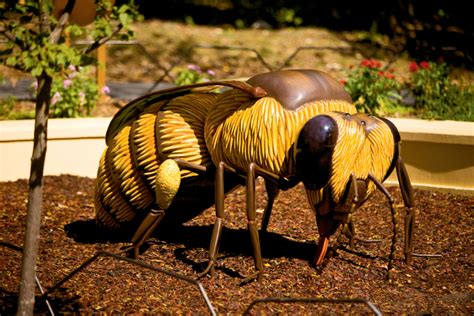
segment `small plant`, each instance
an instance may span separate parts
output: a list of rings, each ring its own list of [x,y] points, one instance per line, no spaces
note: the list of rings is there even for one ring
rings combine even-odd
[[[0,118],[7,118],[9,114],[13,109],[16,102],[16,98],[11,96],[8,96],[8,97],[0,99]]]
[[[8,96],[4,98],[0,98],[0,120],[12,120],[33,119],[35,115],[34,110],[22,109],[14,109],[18,102],[17,98],[13,96]]]
[[[288,26],[298,26],[302,24],[304,20],[300,17],[296,15],[296,11],[294,9],[290,9],[284,7],[280,9],[274,14],[274,17],[279,27]]]
[[[382,68],[382,63],[376,60],[364,60],[359,65],[352,68],[348,75],[348,79],[342,81],[347,92],[351,95],[358,110],[368,113],[378,115],[383,115],[391,109],[399,107],[401,103],[400,89],[402,85],[396,79],[392,70],[386,71]]]
[[[62,118],[67,118],[84,116],[88,116],[95,107],[98,97],[98,88],[94,78],[90,76],[91,71],[91,67],[76,67],[70,64],[62,75],[54,77],[51,89],[51,104],[50,113],[51,117]],[[35,81],[33,94],[36,96],[37,84]]]
[[[412,74],[407,84],[407,86],[412,92],[415,97],[415,107],[422,118],[433,119],[448,119],[457,120],[474,121],[474,89],[473,85],[466,85],[450,80],[448,66],[444,63],[439,64],[432,62],[422,61],[419,63],[413,62],[409,65],[409,69]]]
[[[204,71],[197,65],[189,64],[186,69],[179,71],[175,79],[175,84],[179,86],[192,84],[209,81],[215,77],[215,72],[211,70]]]

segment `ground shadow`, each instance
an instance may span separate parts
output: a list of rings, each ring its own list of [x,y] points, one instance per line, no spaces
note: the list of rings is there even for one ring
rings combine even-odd
[[[194,249],[199,248],[208,249],[213,227],[212,225],[199,226],[181,225],[168,226],[163,225],[151,236],[162,242],[170,244],[180,244],[184,245],[186,249]],[[273,232],[260,233],[260,239],[263,257],[267,258],[282,257],[281,256],[304,259],[311,259],[315,252],[316,244],[311,242],[294,240]],[[99,228],[96,224],[94,220],[79,220],[63,226],[68,237],[73,238],[76,242],[89,244],[98,243],[114,243],[129,242],[133,233],[130,229],[118,231],[107,231]],[[225,227],[223,229],[219,251],[226,254],[251,256],[253,255],[249,233],[247,229],[233,229]],[[147,245],[145,245],[140,251],[146,251]],[[149,243],[153,243],[152,239]]]
[[[208,262],[200,260],[197,261],[189,255],[193,250],[198,249],[207,253],[214,225],[162,225],[140,249],[141,254],[145,253],[151,245],[174,244],[184,245],[173,250],[177,259],[191,266],[194,271],[201,272],[206,268]],[[259,232],[263,260],[284,257],[304,260],[312,264],[316,251],[317,243],[309,241],[300,241],[272,232]],[[68,236],[77,242],[90,244],[97,243],[128,243],[134,232],[127,230],[111,232],[104,231],[97,226],[94,220],[81,220],[65,225],[65,230]],[[253,251],[249,231],[243,228],[238,229],[223,227],[219,250],[219,260],[229,257],[242,256],[253,257]],[[323,271],[330,258],[338,256],[338,251],[331,248],[322,266],[315,267],[319,274]],[[337,249],[354,254],[367,259],[376,259],[376,257],[342,246]],[[223,267],[216,268],[233,277],[243,277],[236,271]]]
[[[54,296],[48,295],[48,301],[54,313],[58,313],[62,314],[77,311],[79,311],[82,306],[79,302],[79,296],[69,297],[62,297],[61,292]],[[0,288],[0,315],[15,315],[17,310],[18,302],[18,294],[13,292],[8,291],[1,287]],[[50,312],[45,300],[40,297],[41,296],[36,296],[35,298],[34,315],[49,315]]]
[[[87,244],[104,243],[115,243],[126,242],[130,241],[133,232],[129,229],[114,230],[114,231],[98,227],[95,220],[91,219],[92,220],[81,220],[75,221],[64,226],[64,231],[68,237],[74,239],[75,242]]]

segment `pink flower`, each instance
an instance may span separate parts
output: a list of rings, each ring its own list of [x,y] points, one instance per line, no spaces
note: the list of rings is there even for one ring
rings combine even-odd
[[[409,66],[409,71],[412,72],[416,72],[420,69],[419,68],[416,62],[411,62]]]
[[[81,105],[85,104],[86,101],[84,92],[80,91],[79,94],[79,101]]]
[[[419,65],[420,65],[421,68],[425,69],[429,69],[430,67],[430,66],[429,62],[425,61],[421,61]]]
[[[73,83],[74,82],[70,79],[65,79],[63,82],[63,87],[66,89],[72,85]]]
[[[207,69],[207,74],[213,77],[216,75],[215,71],[209,69],[208,71]]]
[[[198,65],[192,64],[188,64],[187,67],[189,70],[193,70],[200,73],[202,71],[200,67]]]
[[[106,95],[110,94],[110,88],[107,86],[103,86],[101,89],[101,93]]]
[[[67,67],[70,71],[75,72],[76,72],[76,67],[74,65],[70,65]]]
[[[51,104],[53,105],[57,103],[57,102],[61,100],[61,96],[59,92],[55,92],[55,93],[52,98],[51,100]]]

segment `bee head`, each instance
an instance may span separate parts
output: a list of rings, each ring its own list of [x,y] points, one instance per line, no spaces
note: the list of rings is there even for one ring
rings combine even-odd
[[[319,189],[325,186],[329,180],[332,164],[332,157],[338,137],[338,127],[336,121],[328,115],[319,115],[311,119],[304,125],[299,134],[296,144],[296,170],[297,174],[302,180],[305,186],[310,189]]]

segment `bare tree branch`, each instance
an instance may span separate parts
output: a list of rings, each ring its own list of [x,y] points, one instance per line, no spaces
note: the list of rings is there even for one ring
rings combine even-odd
[[[0,34],[1,34],[7,38],[9,40],[17,45],[20,49],[25,50],[26,48],[26,47],[23,41],[19,40],[15,35],[6,29],[4,25],[0,25]]]
[[[58,23],[50,35],[50,43],[57,43],[59,40],[69,20],[70,15],[75,6],[76,0],[68,0],[68,1],[58,21]]]
[[[114,29],[111,35],[97,40],[93,43],[84,49],[83,52],[85,54],[89,53],[94,50],[100,46],[104,44],[112,38],[117,34],[118,34],[123,27],[123,26],[120,22]]]

